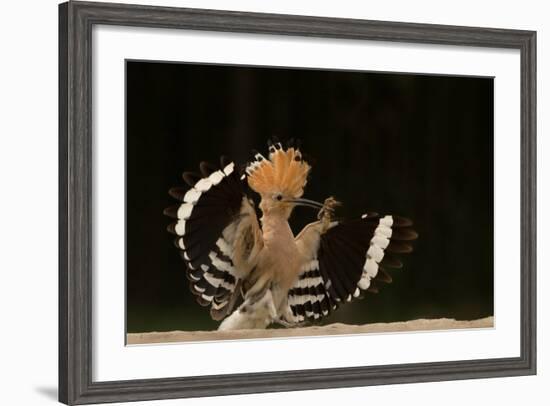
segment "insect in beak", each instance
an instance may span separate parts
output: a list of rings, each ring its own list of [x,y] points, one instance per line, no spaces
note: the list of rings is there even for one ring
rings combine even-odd
[[[307,199],[299,198],[295,198],[297,199],[286,199],[283,201],[299,206],[304,206],[319,209],[323,208],[323,204],[319,203],[319,202]]]

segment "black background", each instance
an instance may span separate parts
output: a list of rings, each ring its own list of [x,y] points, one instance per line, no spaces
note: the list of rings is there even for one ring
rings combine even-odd
[[[282,139],[293,137],[302,139],[302,150],[314,164],[304,197],[321,201],[332,194],[344,203],[337,214],[344,217],[359,216],[367,210],[402,215],[412,219],[420,236],[411,255],[404,257],[405,267],[393,273],[394,282],[362,300],[345,305],[323,323],[340,322],[357,324],[440,317],[471,319],[493,315],[493,79],[485,78],[205,65],[127,61],[127,147],[126,168],[127,190],[127,332],[212,329],[218,325],[209,318],[208,310],[197,305],[189,291],[182,261],[165,226],[172,221],[162,215],[163,209],[176,203],[167,193],[170,187],[183,184],[181,172],[197,169],[201,160],[216,162],[223,153],[244,164],[249,158],[252,147],[265,153],[267,139],[274,135]],[[299,207],[290,221],[296,232],[305,224],[314,220],[315,212]]]

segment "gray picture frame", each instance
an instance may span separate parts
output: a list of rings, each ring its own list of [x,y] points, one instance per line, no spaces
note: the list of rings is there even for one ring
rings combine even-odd
[[[269,392],[494,377],[536,374],[536,87],[536,32],[528,31],[299,16],[83,2],[71,2],[59,5],[59,401],[68,404],[81,404]],[[517,49],[521,55],[521,194],[521,298],[521,355],[516,358],[508,358],[308,370],[157,379],[98,382],[92,380],[92,181],[92,34],[92,27],[96,24],[300,36]]]

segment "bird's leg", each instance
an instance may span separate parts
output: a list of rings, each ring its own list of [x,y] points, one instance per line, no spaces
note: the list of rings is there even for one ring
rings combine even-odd
[[[288,303],[284,302],[286,303],[284,309],[281,313],[281,315],[273,319],[273,323],[275,323],[287,328],[293,328],[306,326],[308,323],[308,321],[292,321],[294,317],[293,318],[292,312]]]
[[[321,222],[323,226],[323,230],[327,230],[329,227],[332,220],[335,209],[338,206],[342,204],[333,197],[331,196],[324,200],[323,206],[318,214],[318,218]]]
[[[273,322],[287,328],[290,328],[297,327],[298,324],[297,323],[289,322],[285,320],[282,318],[277,318],[273,320]]]
[[[281,316],[277,317],[273,319],[273,323],[275,323],[287,328],[291,328],[300,327],[304,325],[306,323],[300,322],[291,321],[293,317],[289,306],[286,303],[286,307],[282,312]]]
[[[289,321],[283,316],[284,317],[278,317],[274,319],[273,318],[273,323],[275,323],[287,328],[293,328],[302,327],[308,324],[307,323],[306,321],[299,322],[295,322]]]

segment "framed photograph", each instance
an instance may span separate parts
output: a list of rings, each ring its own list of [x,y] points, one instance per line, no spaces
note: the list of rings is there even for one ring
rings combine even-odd
[[[114,402],[536,374],[535,243],[536,32],[526,31],[68,1],[59,6],[60,182],[60,250],[59,401],[68,404]]]

